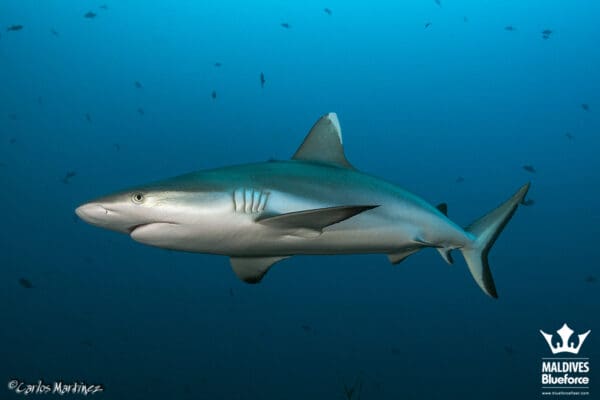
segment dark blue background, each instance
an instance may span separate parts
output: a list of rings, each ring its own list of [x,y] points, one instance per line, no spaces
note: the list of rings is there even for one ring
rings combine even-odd
[[[540,393],[540,358],[550,354],[538,330],[553,332],[566,322],[578,332],[593,329],[580,354],[591,358],[593,393],[599,391],[595,370],[600,367],[599,283],[585,280],[598,274],[600,151],[600,5],[593,1],[449,1],[342,1],[143,1],[116,2],[70,1],[4,0],[0,2],[0,274],[0,381],[74,380],[105,384],[104,399],[155,399],[344,398],[343,386],[362,381],[362,399],[437,398],[533,398]],[[94,228],[74,218],[73,208],[89,199],[127,186],[205,168],[291,156],[317,117],[332,110],[340,116],[348,159],[360,169],[397,183],[434,203],[448,202],[450,218],[464,226],[490,210],[530,179],[535,206],[521,208],[491,251],[490,262],[501,299],[492,301],[477,288],[458,252],[456,265],[448,267],[435,251],[424,251],[395,268],[382,255],[298,257],[279,263],[259,286],[240,284],[225,257],[169,252],[137,244],[126,236]],[[69,170],[77,173],[67,185],[60,181]],[[30,279],[34,288],[20,287],[19,278]],[[535,175],[521,169],[526,163],[536,167]],[[548,40],[541,39],[544,28],[554,30]],[[19,32],[5,30],[13,24],[25,25]],[[265,89],[260,88],[259,73],[266,74]],[[82,17],[90,10],[98,14],[93,20]]]

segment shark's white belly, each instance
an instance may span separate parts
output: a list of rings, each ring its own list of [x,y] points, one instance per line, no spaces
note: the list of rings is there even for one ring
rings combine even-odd
[[[297,197],[275,191],[261,191],[241,188],[220,196],[210,213],[205,213],[196,221],[192,213],[189,218],[189,223],[177,225],[157,224],[139,229],[131,235],[133,239],[146,244],[181,251],[220,254],[231,256],[283,256],[299,254],[392,253],[404,248],[415,247],[415,237],[439,242],[440,233],[455,247],[460,245],[463,233],[436,216],[422,210],[416,209],[408,213],[398,212],[403,208],[397,204],[384,204],[343,221],[317,231],[300,227],[275,228],[256,221],[271,214],[279,215],[300,210],[320,209],[337,205],[323,200]],[[364,203],[366,199],[348,199],[352,203]],[[426,227],[434,225],[437,232],[429,232]],[[442,248],[448,243],[441,243]]]

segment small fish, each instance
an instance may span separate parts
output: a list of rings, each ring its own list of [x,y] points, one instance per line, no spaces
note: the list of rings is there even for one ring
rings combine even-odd
[[[509,31],[514,31],[517,29],[515,28],[511,25],[508,25],[504,27],[504,30]]]
[[[291,27],[289,23],[282,23],[280,24],[281,26],[282,27],[286,29],[290,29]]]
[[[513,356],[515,352],[513,347],[506,345],[508,346],[504,346],[504,350],[509,356]]]
[[[104,10],[108,10],[108,6],[105,4],[101,5],[100,4],[99,8]]]
[[[27,288],[28,289],[33,288],[33,285],[31,281],[25,278],[20,278],[18,282],[23,288]]]
[[[468,17],[466,16],[463,17],[463,22],[468,23],[469,21]]]
[[[59,36],[59,32],[57,31],[53,28],[51,28],[50,31],[53,36],[57,37]]]
[[[43,105],[43,98],[40,96],[37,97],[37,102],[39,105]]]
[[[9,144],[11,144],[12,145],[16,143],[17,141],[18,140],[14,137],[12,137],[11,139],[10,137]]]
[[[4,162],[0,162],[0,167],[5,167],[8,165]]]
[[[431,26],[431,22],[426,22],[425,24],[425,28],[429,28],[427,27]]]
[[[8,113],[8,118],[13,121],[15,121],[19,118],[18,117],[16,113],[10,113],[9,115]]]
[[[345,399],[348,400],[354,400],[352,399],[360,400],[361,396],[363,383],[361,378],[359,377],[358,377],[354,385],[348,387],[345,383],[343,386]],[[356,397],[354,396],[356,393]]]
[[[145,115],[145,113],[144,109],[140,107],[140,108],[137,109],[138,114],[141,116]]]
[[[220,62],[216,62],[213,64],[215,65],[213,66],[218,68],[222,66],[222,63]]]
[[[526,171],[531,173],[535,173],[536,172],[535,168],[531,165],[523,165],[522,168]]]
[[[566,134],[565,132],[565,137],[569,140],[574,140],[574,138],[575,138],[573,134],[569,132],[567,132]]]
[[[216,100],[217,97],[217,93],[214,89],[211,94],[211,98],[214,100]]]
[[[120,151],[121,147],[120,144],[116,143],[113,143],[113,147],[116,151]]]
[[[553,32],[551,30],[545,29],[547,30],[542,31],[542,38],[545,40],[549,39],[550,36]]]
[[[229,291],[229,295],[230,297],[234,297],[234,293],[232,288],[230,288]]]
[[[84,14],[84,18],[92,19],[96,17],[97,14],[91,11],[88,11],[88,12]]]
[[[87,122],[91,124],[92,123],[92,119],[90,114],[88,113],[85,114],[85,120],[86,118]]]
[[[264,86],[266,82],[265,77],[263,72],[261,72],[260,76],[260,80],[261,88],[264,88]]]
[[[140,89],[144,88],[143,87],[143,85],[138,81],[134,81],[134,84],[135,88]]]
[[[401,348],[393,347],[392,346],[391,353],[391,354],[395,356],[399,356],[403,354],[402,353],[400,349]]]
[[[23,29],[23,25],[12,25],[8,27],[7,26],[7,31],[19,31]]]
[[[93,342],[91,340],[87,339],[80,341],[80,344],[90,348],[94,347],[93,346]]]
[[[332,14],[332,10],[328,8],[324,8],[323,12],[324,11],[327,14],[331,16]]]
[[[582,105],[581,103],[581,108],[585,111],[590,111],[590,107],[589,104],[583,103]]]
[[[535,204],[535,200],[531,199],[527,199],[526,201],[525,199],[520,203],[524,206],[533,206]]]
[[[306,324],[302,325],[301,327],[306,333],[307,331],[307,333],[312,331],[312,327]]]
[[[75,177],[76,176],[76,172],[74,171],[68,171],[65,175],[61,180],[64,184],[68,184],[71,178]]]
[[[590,275],[585,278],[585,282],[590,283],[595,283],[597,282],[597,278],[595,276],[591,275]]]
[[[439,0],[434,0],[435,4],[437,4],[440,8],[442,6],[441,3],[441,1]]]
[[[458,177],[457,177],[455,181],[456,183],[460,183],[464,182],[465,178],[464,180],[464,177],[460,176]]]

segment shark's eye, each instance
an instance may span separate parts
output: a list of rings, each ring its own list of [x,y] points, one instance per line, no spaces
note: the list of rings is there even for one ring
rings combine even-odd
[[[140,192],[136,192],[134,193],[133,193],[131,198],[134,203],[139,204],[143,202],[144,200],[144,194]]]

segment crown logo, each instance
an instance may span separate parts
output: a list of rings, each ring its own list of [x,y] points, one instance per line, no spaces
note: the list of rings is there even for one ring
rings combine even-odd
[[[570,327],[565,323],[557,332],[561,339],[561,343],[556,342],[556,345],[553,345],[552,340],[553,335],[540,330],[540,332],[545,339],[553,354],[561,353],[568,352],[566,353],[578,354],[579,351],[583,343],[591,331],[590,329],[586,332],[578,335],[578,344],[575,348],[575,344],[573,341],[569,342],[569,338],[570,339],[574,332]]]

